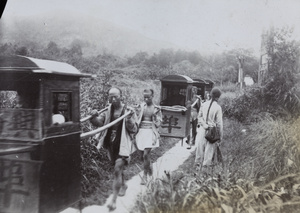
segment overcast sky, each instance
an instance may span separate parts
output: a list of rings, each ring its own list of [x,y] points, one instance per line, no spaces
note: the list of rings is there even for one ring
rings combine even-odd
[[[78,15],[91,15],[134,30],[150,38],[171,42],[183,48],[199,50],[201,53],[204,48],[210,51],[221,51],[236,48],[251,48],[257,53],[259,52],[261,32],[263,28],[267,28],[272,23],[275,27],[285,25],[294,26],[295,30],[295,35],[300,39],[300,1],[296,0],[205,0],[8,0],[6,7],[3,14],[4,18],[9,18],[16,15],[29,16],[55,10],[67,10],[81,13]]]

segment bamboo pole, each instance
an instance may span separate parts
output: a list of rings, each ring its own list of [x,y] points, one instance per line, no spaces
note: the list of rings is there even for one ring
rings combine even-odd
[[[178,112],[185,111],[188,109],[186,107],[182,106],[161,106],[161,109],[164,110],[175,112]]]
[[[80,122],[84,122],[88,120],[93,116],[90,115],[86,117],[81,119]],[[105,107],[105,108],[99,111],[98,110],[98,114],[102,113],[103,112],[109,108],[107,107]]]
[[[190,106],[193,107],[197,104],[198,100],[202,100],[201,99],[198,95],[197,98],[193,104]]]
[[[129,115],[132,112],[128,111],[130,112],[127,112],[123,115],[117,119],[111,122],[106,125],[91,131],[84,133],[83,132],[80,136],[81,139],[84,139],[94,135],[109,128],[117,123]]]
[[[174,105],[176,106],[161,106],[161,109],[169,111],[176,112],[186,111],[187,109],[186,107],[178,105]],[[199,98],[201,97],[197,96],[197,100],[190,106],[193,107],[197,104],[198,99],[199,100],[201,99]]]

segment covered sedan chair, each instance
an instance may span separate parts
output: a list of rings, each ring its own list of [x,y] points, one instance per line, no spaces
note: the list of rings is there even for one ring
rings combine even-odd
[[[49,212],[57,212],[64,209],[77,202],[81,199],[80,146],[80,126],[79,93],[81,77],[91,77],[91,75],[84,74],[69,64],[53,61],[20,56],[0,56],[0,88],[1,92],[0,125],[0,212],[18,212],[27,213],[38,212],[42,213]]]
[[[205,80],[208,84],[205,88],[205,92],[206,90],[209,94],[210,92],[214,86],[215,82],[214,81],[209,79],[205,79]]]
[[[189,136],[190,132],[191,101],[192,89],[193,83],[195,83],[190,77],[183,75],[169,75],[161,79],[161,100],[160,104],[162,109],[163,120],[160,129],[160,135],[164,137],[171,137],[178,138],[182,139]]]
[[[193,86],[196,86],[197,88],[197,95],[200,95],[202,99],[203,100],[205,96],[205,92],[208,87],[210,87],[209,83],[204,80],[204,79],[197,78],[192,80],[194,80]]]

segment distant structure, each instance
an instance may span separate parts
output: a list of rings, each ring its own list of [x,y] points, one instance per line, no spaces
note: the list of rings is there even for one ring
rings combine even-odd
[[[268,52],[268,39],[270,35],[274,30],[274,28],[272,27],[268,30],[264,30],[261,37],[261,43],[260,56],[260,60],[258,76],[258,85],[264,85],[267,77],[268,75],[270,64]]]
[[[243,82],[244,78],[243,75],[244,77],[243,68],[244,60],[245,60],[243,56],[238,56],[237,58],[239,67],[238,74],[238,83],[240,87],[241,91],[243,87]]]
[[[247,74],[244,78],[245,87],[246,86],[252,86],[254,83],[254,81],[252,77],[248,75]]]

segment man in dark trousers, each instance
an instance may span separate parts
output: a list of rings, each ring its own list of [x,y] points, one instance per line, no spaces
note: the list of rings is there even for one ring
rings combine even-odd
[[[192,89],[192,97],[191,104],[192,102],[191,113],[191,118],[192,132],[192,136],[191,140],[190,145],[194,145],[195,144],[195,140],[197,132],[198,119],[198,115],[201,104],[201,97],[197,95],[197,87],[193,86]]]
[[[138,126],[136,120],[136,116],[134,110],[126,106],[122,101],[122,91],[118,88],[111,88],[108,93],[108,97],[110,105],[107,110],[103,112],[99,115],[97,110],[93,110],[91,114],[92,116],[90,120],[93,125],[99,127],[103,126],[117,119],[129,111],[130,113],[128,116],[111,127],[101,132],[99,139],[99,143],[97,147],[102,147],[107,150],[108,156],[110,160],[114,163],[113,196],[111,202],[107,205],[110,211],[116,209],[116,204],[117,196],[124,196],[126,192],[127,186],[124,181],[123,172],[125,166],[128,165],[130,158],[130,154],[135,151],[135,147],[132,142],[133,136],[138,130]]]

